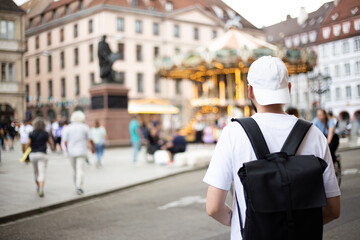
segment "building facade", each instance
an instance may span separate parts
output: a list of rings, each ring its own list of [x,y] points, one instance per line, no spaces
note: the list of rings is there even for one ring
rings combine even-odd
[[[35,115],[41,115],[52,119],[57,113],[67,117],[75,108],[86,109],[89,105],[89,87],[100,82],[97,52],[98,43],[103,35],[107,35],[107,41],[112,51],[120,53],[120,59],[114,63],[113,68],[116,72],[116,80],[130,90],[129,99],[158,98],[168,100],[173,104],[179,107],[182,114],[191,115],[187,107],[192,96],[192,84],[190,80],[180,81],[159,78],[157,74],[156,61],[157,56],[175,56],[180,53],[188,52],[202,45],[223,33],[227,22],[233,19],[240,19],[244,31],[248,31],[259,35],[261,31],[237,14],[220,0],[213,1],[165,0],[134,0],[118,1],[84,0],[71,1],[67,0],[62,0],[55,2],[49,2],[40,6],[32,6],[28,12],[26,22],[27,51],[25,55],[25,77],[27,93],[28,109]]]
[[[0,81],[0,123],[8,123],[13,120],[22,121],[25,117],[26,106],[25,103],[25,88],[24,83],[23,60],[25,41],[25,26],[24,28],[25,20],[25,12],[21,9],[11,0],[2,0],[0,3],[0,66],[1,70]]]
[[[334,2],[326,2],[317,10],[307,14],[304,9],[300,9],[300,15],[296,18],[292,18],[288,15],[286,20],[282,22],[264,28],[268,42],[288,48],[299,49],[311,49],[319,55],[318,41],[322,25],[325,20],[334,7]],[[319,98],[319,95],[315,92],[318,85],[310,80],[319,74],[319,68],[315,67],[313,71],[309,73],[296,75],[289,77],[292,84],[291,105],[292,107],[296,107],[299,111],[301,116],[310,119],[314,117],[314,109],[319,106],[319,100],[324,99],[324,95]]]
[[[330,90],[327,94],[324,103],[325,108],[332,111],[337,115],[341,116],[345,120],[350,120],[355,114],[360,114],[360,5],[359,1],[341,0],[333,9],[325,20],[321,28],[319,39],[319,55],[318,66],[320,71],[325,75],[329,75],[332,82],[330,86]]]

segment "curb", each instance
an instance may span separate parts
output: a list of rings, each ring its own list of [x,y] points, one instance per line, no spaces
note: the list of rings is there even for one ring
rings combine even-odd
[[[360,146],[357,146],[353,147],[348,147],[340,148],[336,151],[339,152],[343,152],[355,150],[359,150],[360,148]]]
[[[8,215],[0,218],[0,225],[7,223],[12,222],[28,217],[44,213],[53,210],[67,206],[77,203],[104,196],[119,192],[136,187],[142,185],[152,183],[161,180],[180,175],[186,173],[194,172],[205,169],[209,166],[205,165],[207,166],[202,166],[196,167],[175,173],[173,173],[163,176],[155,178],[141,182],[118,188],[116,188],[111,190],[98,193],[66,201],[59,203],[46,206],[40,208],[34,209],[19,213]]]

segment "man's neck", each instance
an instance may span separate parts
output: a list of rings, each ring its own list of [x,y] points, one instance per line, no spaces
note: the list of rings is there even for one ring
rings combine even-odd
[[[271,105],[258,105],[257,107],[258,113],[271,113],[282,114],[286,114],[283,109],[283,105],[281,104],[275,104]]]

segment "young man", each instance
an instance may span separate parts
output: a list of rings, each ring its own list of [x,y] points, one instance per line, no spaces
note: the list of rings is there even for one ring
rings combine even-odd
[[[240,229],[240,223],[237,208],[235,200],[233,206],[233,210],[225,204],[225,199],[234,181],[235,193],[239,202],[243,225],[245,224],[246,208],[242,184],[237,174],[243,163],[257,159],[250,142],[243,128],[238,123],[234,122],[229,124],[225,127],[217,144],[209,167],[203,181],[209,185],[208,190],[206,208],[209,215],[224,225],[231,226],[231,239],[242,239]],[[248,96],[257,109],[257,113],[252,116],[259,126],[262,132],[271,153],[274,152],[279,152],[290,132],[294,126],[297,120],[296,116],[286,114],[283,109],[285,104],[290,103],[290,93],[291,85],[288,81],[288,73],[285,64],[278,58],[266,56],[255,61],[251,66],[248,73]],[[297,153],[301,155],[312,154],[325,160],[328,165],[323,175],[323,177],[328,205],[323,208],[323,222],[325,224],[339,217],[340,211],[340,193],[334,171],[333,165],[326,138],[323,135],[315,126],[311,127],[300,146]]]

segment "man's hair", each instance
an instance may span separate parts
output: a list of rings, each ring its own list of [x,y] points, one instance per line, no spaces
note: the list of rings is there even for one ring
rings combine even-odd
[[[41,131],[45,131],[45,123],[44,119],[40,117],[36,117],[33,122],[33,124],[34,130]]]

